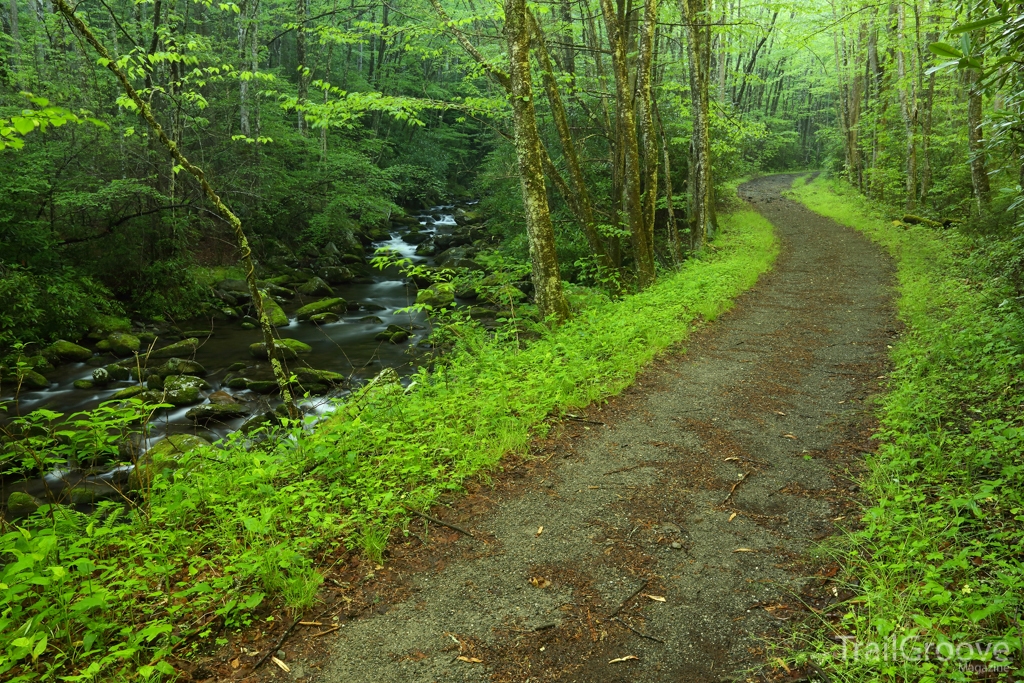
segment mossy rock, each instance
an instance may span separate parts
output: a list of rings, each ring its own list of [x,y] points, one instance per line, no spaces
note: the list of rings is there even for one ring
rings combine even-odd
[[[95,385],[91,380],[84,379],[80,379],[73,382],[74,388],[81,390],[92,390]]]
[[[253,323],[249,322],[242,322],[240,326],[242,329],[247,330],[251,330],[256,329],[257,325]]]
[[[309,318],[309,322],[320,325],[321,324],[329,324],[338,322],[341,318],[338,314],[331,312],[324,313],[321,313],[314,315]]]
[[[33,370],[26,370],[17,372],[19,377],[22,389],[37,390],[43,390],[50,388],[50,381],[40,373]]]
[[[213,330],[196,330],[188,330],[183,332],[183,337],[194,337],[198,339],[204,339],[213,336]]]
[[[384,322],[379,316],[370,316],[366,316],[359,319],[359,322],[371,324],[380,324]]]
[[[39,509],[43,503],[29,494],[20,491],[16,491],[9,494],[6,504],[7,511],[6,516],[10,519],[22,518],[30,515]]]
[[[123,381],[128,380],[130,376],[130,372],[128,368],[115,364],[110,364],[103,367],[102,369],[106,371],[109,381]],[[94,372],[94,382],[95,380],[95,370]]]
[[[275,327],[281,327],[289,325],[289,319],[280,305],[266,294],[262,294],[262,299],[264,311],[270,321],[271,325]]]
[[[235,390],[242,390],[246,389],[249,382],[249,380],[243,377],[230,377],[232,378],[225,378],[224,385]]]
[[[390,343],[396,344],[401,343],[409,339],[410,333],[404,330],[402,330],[392,334],[390,338]]]
[[[275,285],[282,286],[289,284],[292,280],[292,276],[287,274],[283,274],[275,277],[267,278],[258,282],[258,285],[262,283]]]
[[[112,348],[111,342],[107,339],[103,339],[96,343],[96,347],[97,351],[104,353],[111,352]]]
[[[324,370],[319,370],[311,368],[299,368],[294,372],[301,383],[319,383],[341,385],[345,383],[346,377],[340,373]]]
[[[210,384],[205,380],[199,377],[188,375],[172,375],[165,378],[163,382],[163,389],[168,392],[181,391],[187,389],[194,388],[198,391],[207,390],[211,389]]]
[[[416,304],[428,305],[436,309],[444,307],[453,303],[454,299],[454,294],[449,287],[442,288],[435,284],[424,289],[420,289],[417,294]]]
[[[277,392],[279,389],[277,382],[272,380],[249,380],[246,385],[247,389],[256,393],[269,394]]]
[[[296,313],[297,319],[301,321],[307,321],[313,316],[322,313],[330,312],[342,314],[346,309],[346,301],[341,298],[335,297],[333,298],[326,298],[306,305],[300,308]]]
[[[150,374],[146,380],[146,386],[148,390],[162,391],[164,388],[164,379],[158,374]]]
[[[135,468],[129,477],[129,486],[134,489],[151,485],[154,476],[159,472],[167,470],[175,470],[178,466],[177,459],[181,456],[197,449],[209,446],[210,442],[200,437],[189,434],[174,434],[166,437],[158,442],[139,458]]]
[[[87,348],[65,340],[58,340],[44,350],[42,353],[46,358],[52,362],[84,362],[93,356],[93,352]]]
[[[244,404],[238,402],[230,404],[209,403],[192,408],[186,412],[186,417],[198,423],[219,420],[224,420],[242,417],[249,414],[252,411]]]
[[[139,340],[141,344],[147,345],[147,346],[155,342],[157,338],[156,334],[152,332],[140,332],[135,335]]]
[[[181,406],[192,405],[200,402],[202,399],[199,388],[193,386],[188,386],[175,390],[165,390],[164,395],[164,401],[176,407]]]
[[[168,346],[153,351],[148,355],[152,359],[169,358],[192,355],[197,350],[199,343],[197,338],[192,337],[174,343]]]
[[[138,337],[124,332],[116,332],[109,335],[106,341],[110,344],[110,349],[116,356],[129,356],[139,351],[140,347],[140,341]]]
[[[333,288],[325,281],[321,278],[315,276],[297,288],[298,293],[307,296],[334,296]]]
[[[281,339],[275,340],[274,355],[280,360],[294,360],[300,351],[296,350],[305,347],[302,353],[307,353],[312,349],[308,345],[302,344],[300,348],[284,342],[296,340],[287,340]],[[250,344],[249,349],[250,354],[255,358],[265,360],[269,358],[266,344],[262,342]]]
[[[171,375],[188,375],[203,376],[207,374],[206,368],[201,364],[194,360],[178,358],[172,358],[154,371],[164,377]]]
[[[227,371],[232,372],[236,372],[244,369],[249,366],[246,362],[240,361],[232,364],[228,366]]]
[[[125,400],[137,396],[145,391],[146,389],[143,385],[137,384],[125,388],[118,391],[111,396],[111,400]]]
[[[105,387],[110,381],[110,374],[106,368],[96,368],[92,374],[92,384],[97,387]]]

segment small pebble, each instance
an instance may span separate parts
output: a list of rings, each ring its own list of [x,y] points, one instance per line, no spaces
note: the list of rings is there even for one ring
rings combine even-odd
[[[671,544],[671,548],[674,549],[678,550],[682,548],[682,544],[679,542],[672,542]]]
[[[276,653],[277,658],[282,660],[283,662],[286,658],[286,654],[285,651],[279,649]]]

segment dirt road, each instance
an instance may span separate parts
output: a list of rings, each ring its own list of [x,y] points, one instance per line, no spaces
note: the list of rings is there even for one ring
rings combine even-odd
[[[408,597],[368,617],[342,622],[327,658],[319,664],[294,664],[291,676],[324,682],[579,681],[727,681],[764,659],[763,634],[772,634],[800,611],[800,593],[820,591],[819,564],[807,561],[807,552],[842,525],[856,487],[849,473],[869,446],[871,395],[879,391],[887,343],[895,331],[890,303],[891,267],[880,251],[859,235],[780,197],[793,177],[776,175],[743,185],[739,193],[774,224],[783,247],[775,269],[739,301],[735,309],[693,336],[686,351],[659,360],[625,395],[569,424],[540,453],[547,461],[508,495],[483,490],[494,503],[485,514],[473,516],[456,505],[449,521],[473,529],[475,540],[433,525],[433,533],[449,544],[446,561],[406,578]]]

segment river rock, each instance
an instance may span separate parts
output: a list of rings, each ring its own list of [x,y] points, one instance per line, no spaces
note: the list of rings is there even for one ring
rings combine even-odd
[[[437,247],[433,240],[427,240],[419,245],[415,251],[416,256],[422,256],[433,257],[437,252]]]
[[[419,245],[432,238],[432,233],[416,231],[412,231],[402,236],[402,240],[408,244],[413,245]]]
[[[235,390],[242,390],[246,389],[249,382],[248,378],[240,377],[231,377],[230,379],[226,378],[223,385]]]
[[[75,389],[84,390],[92,390],[94,387],[94,383],[90,380],[84,379],[74,380],[73,385]]]
[[[383,331],[374,336],[377,341],[388,341],[397,344],[406,341],[411,335],[410,331],[395,324],[391,324]]]
[[[280,389],[276,381],[270,380],[248,380],[246,386],[247,389],[256,393],[267,394],[274,393]]]
[[[334,292],[330,285],[323,279],[319,277],[314,277],[296,289],[299,293],[306,296],[334,296]]]
[[[194,388],[198,390],[209,390],[212,386],[204,379],[190,375],[172,375],[165,378],[163,386],[164,390],[169,393],[190,388]]]
[[[94,386],[102,387],[107,385],[110,380],[110,372],[105,368],[96,368],[92,374],[92,382]]]
[[[192,408],[186,412],[186,417],[198,423],[214,420],[225,420],[244,416],[249,414],[251,411],[246,405],[236,402],[231,404],[209,403]]]
[[[213,330],[187,330],[182,333],[182,337],[193,337],[199,339],[205,339],[213,336]]]
[[[355,275],[348,267],[342,266],[328,266],[320,270],[318,274],[320,278],[330,284],[342,284],[349,283],[354,279]]]
[[[159,441],[139,458],[135,468],[129,477],[129,486],[134,489],[150,486],[155,475],[162,471],[176,469],[178,465],[177,460],[180,456],[198,449],[209,446],[210,442],[200,437],[189,434],[173,434]]]
[[[279,304],[264,293],[262,296],[264,310],[272,326],[277,327],[287,326],[289,323],[289,319]]]
[[[239,361],[231,364],[227,369],[230,372],[236,372],[245,369],[249,364],[243,361]]]
[[[296,358],[298,354],[307,353],[313,351],[309,345],[294,339],[283,338],[275,341],[275,356],[281,360],[292,360]],[[265,342],[259,342],[249,345],[249,351],[252,356],[258,359],[264,360],[268,359],[267,348]]]
[[[39,390],[47,389],[51,386],[48,379],[40,373],[30,369],[18,370],[18,375],[22,389]]]
[[[191,405],[198,403],[202,400],[199,388],[192,386],[188,386],[181,389],[173,390],[165,390],[163,398],[163,401],[177,407]]]
[[[140,342],[140,344],[147,345],[147,346],[155,342],[157,338],[156,334],[152,332],[143,331],[138,333],[134,336],[136,336]]]
[[[252,330],[257,328],[257,324],[245,321],[240,324],[241,329],[248,330]]]
[[[235,397],[222,390],[221,391],[217,391],[208,396],[208,402],[221,405],[232,405],[240,403]]]
[[[344,313],[346,306],[346,302],[343,298],[326,298],[306,305],[300,308],[296,313],[297,319],[301,321],[307,321],[314,315],[327,312],[340,313]]]
[[[43,503],[29,494],[19,491],[15,491],[10,494],[7,500],[6,507],[6,518],[13,519],[27,517],[36,511]]]
[[[366,316],[359,319],[359,322],[371,324],[380,324],[384,321],[380,317],[376,316]]]
[[[205,376],[207,372],[206,368],[201,364],[196,361],[190,359],[176,358],[170,358],[165,364],[154,370],[154,371],[164,377],[171,375],[186,375]]]
[[[336,323],[340,320],[340,316],[338,314],[331,312],[326,312],[314,315],[309,318],[309,322],[319,325]]]
[[[147,389],[157,391],[162,391],[164,388],[164,378],[158,374],[152,374],[147,377],[146,384]]]
[[[416,303],[430,306],[436,309],[452,304],[454,300],[454,295],[450,287],[442,287],[436,284],[424,289],[420,289],[417,294]]]
[[[127,368],[117,364],[109,364],[101,368],[107,372],[108,381],[124,381],[130,379],[130,372]],[[94,381],[96,381],[96,376],[94,370]]]
[[[116,332],[109,335],[106,341],[110,344],[110,349],[116,356],[129,356],[139,351],[140,345],[140,340],[136,336],[123,332]]]
[[[319,370],[311,368],[299,368],[294,372],[300,382],[320,383],[337,385],[341,385],[345,383],[346,377],[340,373],[324,370]]]
[[[50,346],[43,350],[42,355],[48,359],[51,363],[68,362],[84,362],[93,356],[93,352],[89,349],[65,340],[58,340]]]
[[[291,298],[294,296],[295,292],[292,290],[282,286],[272,283],[268,281],[264,281],[261,285],[261,287],[266,293],[276,297]]]
[[[136,384],[117,391],[111,397],[112,400],[125,400],[137,396],[147,390],[142,384]]]
[[[104,339],[97,342],[95,346],[98,352],[105,353],[112,351],[112,346],[110,340]]]
[[[198,338],[192,337],[174,343],[168,346],[150,352],[149,357],[158,359],[161,358],[167,358],[178,357],[186,355],[192,355],[198,347]]]

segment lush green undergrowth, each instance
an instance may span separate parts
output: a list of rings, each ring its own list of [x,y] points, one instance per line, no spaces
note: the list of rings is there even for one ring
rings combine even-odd
[[[887,221],[848,186],[820,180],[795,188],[795,196],[813,210],[861,231],[888,250],[898,265],[898,310],[907,330],[891,352],[894,366],[880,410],[879,450],[869,460],[865,490],[873,502],[863,517],[863,526],[827,549],[841,562],[857,596],[822,621],[822,629],[802,644],[800,659],[810,655],[837,681],[895,680],[936,681],[978,680],[974,671],[992,668],[984,679],[1017,680],[1024,671],[1020,648],[1024,627],[1020,618],[1024,593],[1024,349],[1024,318],[1008,281],[991,275],[972,253],[972,241],[960,233]],[[1011,662],[990,661],[1012,650]]]
[[[84,515],[59,507],[45,508],[2,535],[0,584],[4,612],[0,613],[0,676],[7,680],[48,679],[82,680],[174,674],[166,658],[214,643],[228,632],[269,618],[269,596],[301,611],[312,604],[328,564],[343,545],[378,560],[384,556],[387,539],[409,521],[409,508],[422,509],[444,492],[459,489],[469,476],[484,475],[505,453],[524,453],[531,436],[545,431],[548,418],[620,392],[657,353],[684,339],[698,317],[713,319],[770,267],[777,250],[771,227],[759,214],[747,211],[723,217],[723,232],[706,251],[647,291],[618,301],[578,290],[576,318],[554,332],[544,330],[528,345],[492,339],[471,322],[453,326],[451,331],[459,340],[456,350],[430,372],[420,371],[409,388],[379,380],[358,392],[313,431],[296,426],[290,438],[268,440],[254,447],[239,435],[216,447],[194,450],[181,457],[173,474],[157,476],[142,503],[104,503],[95,515]]]

